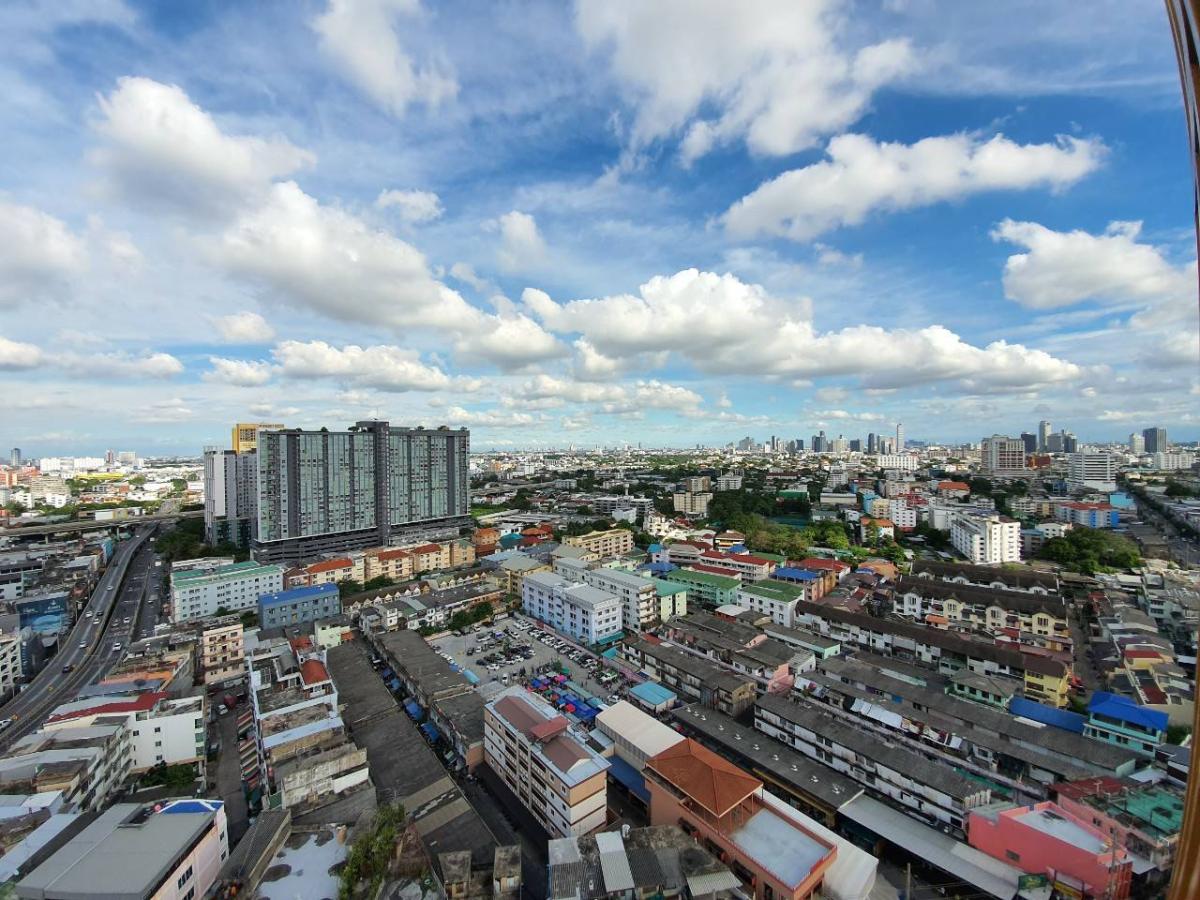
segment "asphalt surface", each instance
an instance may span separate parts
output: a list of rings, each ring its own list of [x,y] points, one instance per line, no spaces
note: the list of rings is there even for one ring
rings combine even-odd
[[[119,544],[112,560],[72,630],[60,639],[60,650],[28,686],[0,709],[0,719],[11,719],[11,724],[0,733],[0,751],[6,750],[15,741],[38,728],[51,710],[73,697],[80,688],[98,679],[118,662],[130,642],[148,586],[157,583],[155,556],[151,539],[156,526],[145,526],[133,537]]]
[[[1188,538],[1171,519],[1147,503],[1136,498],[1137,509],[1144,522],[1153,526],[1166,538],[1169,553],[1176,562],[1184,566],[1200,566],[1200,546]]]

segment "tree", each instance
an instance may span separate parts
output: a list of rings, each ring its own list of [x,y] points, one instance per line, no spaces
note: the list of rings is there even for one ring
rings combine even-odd
[[[393,586],[396,584],[395,580],[387,576],[380,575],[366,581],[362,586],[365,591],[376,590]]]
[[[362,583],[352,579],[347,579],[338,582],[337,585],[340,596],[343,600],[356,594],[363,592],[364,588]]]
[[[1187,485],[1177,481],[1168,479],[1164,495],[1172,498],[1189,497],[1196,496],[1196,491]]]
[[[1125,538],[1105,530],[1077,526],[1063,536],[1047,540],[1039,552],[1039,556],[1057,563],[1072,571],[1088,574],[1092,574],[1103,569],[1124,569],[1139,566],[1142,561],[1135,544]]]
[[[1179,724],[1168,725],[1166,736],[1166,742],[1170,744],[1179,745],[1191,732],[1191,727],[1187,725]]]

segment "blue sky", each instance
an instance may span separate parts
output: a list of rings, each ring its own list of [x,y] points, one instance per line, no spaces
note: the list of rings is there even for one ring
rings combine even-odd
[[[34,455],[133,447],[152,455],[226,443],[233,420],[340,426],[364,417],[472,427],[475,447],[724,443],[744,436],[889,433],[902,420],[911,439],[956,440],[1033,429],[1042,417],[1096,441],[1163,424],[1176,440],[1195,440],[1198,346],[1191,180],[1169,29],[1159,3],[1099,2],[1087,17],[1065,3],[951,4],[928,2],[623,2],[440,4],[415,0],[335,0],[260,4],[45,1],[0,9],[0,359],[4,441]]]

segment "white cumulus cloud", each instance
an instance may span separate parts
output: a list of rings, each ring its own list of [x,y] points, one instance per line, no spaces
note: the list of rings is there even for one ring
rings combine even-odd
[[[245,311],[223,316],[213,317],[212,321],[222,342],[233,344],[248,344],[261,343],[271,340],[275,334],[274,330],[261,314],[248,311]]]
[[[212,369],[202,375],[205,381],[248,387],[255,387],[263,385],[270,381],[273,369],[269,363],[261,361],[232,359],[219,357],[209,357]]]
[[[533,216],[517,210],[513,210],[499,217],[493,225],[500,234],[501,244],[497,255],[501,266],[508,271],[521,271],[540,266],[545,260],[547,250],[546,245]]]
[[[88,260],[87,246],[84,240],[69,229],[64,222],[38,209],[0,199],[0,308],[11,307],[24,301],[58,295],[66,285],[86,268]]]
[[[101,115],[92,125],[103,144],[91,153],[91,160],[104,173],[107,190],[156,208],[192,215],[226,214],[251,197],[263,192],[272,180],[312,165],[316,157],[281,137],[265,138],[224,134],[210,114],[195,104],[181,88],[142,77],[123,77],[111,94],[98,98]]]
[[[1100,140],[1062,137],[1054,143],[1021,145],[999,134],[985,141],[976,135],[962,134],[925,138],[913,144],[881,143],[864,134],[843,134],[829,141],[826,160],[782,173],[733,204],[723,217],[727,229],[738,238],[765,234],[805,241],[837,228],[862,224],[872,213],[900,211],[953,200],[986,191],[1068,187],[1100,167],[1106,151]]]
[[[312,27],[319,37],[322,50],[347,79],[363,91],[386,112],[399,116],[414,102],[435,106],[456,96],[458,86],[453,74],[444,64],[432,61],[423,66],[416,65],[401,39],[401,19],[411,21],[422,12],[419,0],[329,0],[326,10],[312,21]]]
[[[339,348],[318,339],[310,342],[284,341],[274,349],[273,354],[284,375],[292,378],[335,379],[346,384],[394,392],[413,391],[437,391],[451,389],[469,389],[472,385],[451,377],[439,368],[425,364],[414,350],[395,346],[383,345],[364,347],[349,345]]]
[[[443,209],[437,193],[419,190],[385,190],[380,193],[375,202],[376,207],[382,209],[395,209],[404,221],[415,224],[435,220],[443,214]]]
[[[1185,304],[1194,297],[1197,287],[1194,266],[1177,266],[1169,262],[1157,248],[1139,241],[1141,222],[1113,222],[1099,235],[1080,230],[1059,232],[1037,223],[1005,219],[992,232],[993,239],[1020,246],[1026,251],[1009,257],[1004,267],[1003,282],[1006,297],[1033,309],[1052,309],[1090,300],[1109,302],[1149,302],[1171,299]]]
[[[647,4],[637,0],[580,0],[576,7],[576,28],[590,46],[611,53],[611,68],[636,110],[631,135],[634,150],[652,141],[683,133],[680,154],[686,164],[718,145],[742,139],[755,154],[786,155],[810,147],[823,135],[836,133],[863,116],[876,89],[915,69],[916,58],[908,42],[900,38],[858,48],[846,46],[838,39],[846,12],[835,0],[780,2],[773,0],[672,0]]]
[[[43,362],[44,358],[41,350],[35,345],[11,340],[0,335],[0,370],[19,370],[35,368]]]

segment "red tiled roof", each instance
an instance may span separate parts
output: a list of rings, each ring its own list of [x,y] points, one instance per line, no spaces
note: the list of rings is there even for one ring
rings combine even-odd
[[[408,549],[410,553],[417,554],[440,553],[442,549],[438,544],[429,543]]]
[[[529,729],[530,736],[539,741],[547,741],[556,736],[564,732],[568,726],[568,720],[563,716],[556,716],[553,718],[545,720]]]
[[[1075,781],[1058,783],[1053,786],[1054,792],[1060,796],[1064,796],[1077,800],[1081,800],[1099,793],[1112,794],[1122,794],[1125,790],[1128,784],[1120,779],[1104,776],[1099,776]]]
[[[165,692],[146,692],[124,700],[104,703],[51,716],[46,722],[60,722],[93,715],[147,711],[155,707],[161,700],[165,700],[169,694]]]
[[[314,659],[304,660],[300,667],[301,677],[305,685],[309,685],[329,680],[330,676],[324,664],[318,660]]]
[[[741,573],[735,569],[719,566],[700,564],[689,564],[686,568],[699,572],[724,576],[729,577],[740,577]]]
[[[395,548],[381,551],[375,555],[378,560],[388,560],[404,558],[411,556],[410,552],[404,549],[398,548]]]
[[[969,491],[970,489],[967,483],[956,481],[943,481],[938,483],[938,490],[958,490]]]
[[[734,561],[740,562],[744,564],[762,566],[769,566],[772,561],[750,554],[730,554],[727,558]]]
[[[1161,654],[1155,651],[1133,649],[1125,649],[1123,654],[1126,659],[1156,659],[1161,657]]]
[[[348,558],[338,558],[336,559],[326,560],[309,565],[306,569],[308,573],[313,574],[345,568],[353,568],[353,562]]]
[[[307,649],[312,647],[312,641],[310,637],[306,636],[302,636],[298,637],[292,638],[289,641],[291,647],[295,650]]]
[[[722,816],[762,787],[762,782],[730,762],[691,739],[685,739],[648,760],[647,766],[698,804],[716,816]]]

